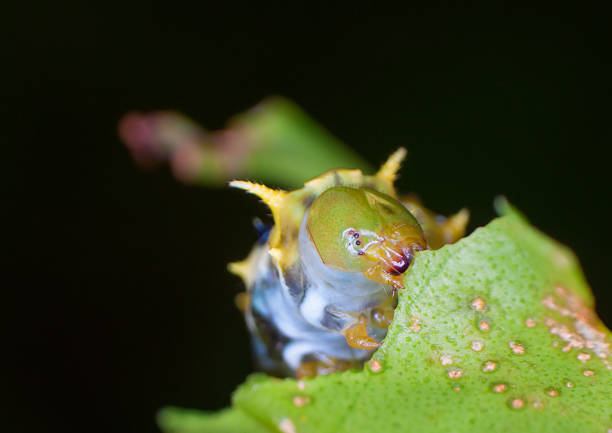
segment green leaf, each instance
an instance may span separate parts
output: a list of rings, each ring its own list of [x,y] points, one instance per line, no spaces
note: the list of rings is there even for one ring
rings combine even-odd
[[[168,433],[198,433],[202,432],[219,433],[265,433],[270,431],[263,427],[253,419],[238,409],[228,409],[215,413],[210,413],[192,410],[169,407],[162,410],[158,415],[157,420],[159,425],[162,430]]]
[[[383,344],[363,371],[351,371],[299,382],[292,379],[278,380],[260,374],[251,376],[233,395],[234,411],[219,415],[230,418],[235,432],[253,431],[255,421],[263,430],[305,433],[346,432],[524,432],[607,432],[612,430],[612,377],[610,348],[611,334],[593,313],[593,298],[575,258],[569,250],[530,227],[524,218],[503,201],[498,201],[497,206],[505,215],[456,243],[438,250],[419,253],[405,279],[394,321]],[[164,429],[168,432],[222,432],[218,418],[202,415],[198,420],[198,429]]]

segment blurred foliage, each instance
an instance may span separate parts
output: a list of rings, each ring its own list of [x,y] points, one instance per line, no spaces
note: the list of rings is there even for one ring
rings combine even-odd
[[[300,187],[303,182],[328,170],[338,168],[357,168],[367,171],[371,171],[371,166],[352,150],[326,131],[291,101],[280,97],[270,97],[248,111],[231,119],[226,129],[214,132],[207,131],[182,114],[172,111],[159,111],[145,114],[133,112],[123,116],[119,126],[119,134],[130,150],[135,160],[146,167],[168,160],[175,175],[182,182],[211,186],[224,185],[231,179],[242,178],[290,188]]]

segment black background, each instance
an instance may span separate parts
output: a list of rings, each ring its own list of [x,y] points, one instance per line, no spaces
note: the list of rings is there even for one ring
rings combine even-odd
[[[148,174],[138,169],[116,136],[116,121],[129,109],[178,108],[210,128],[221,128],[227,117],[248,108],[270,93],[288,96],[376,165],[400,144],[412,152],[398,185],[402,191],[417,191],[429,206],[446,215],[468,205],[473,214],[471,229],[493,218],[492,199],[502,192],[542,230],[576,250],[597,298],[599,315],[612,326],[612,296],[610,290],[610,168],[612,64],[608,11],[601,9],[560,10],[558,6],[537,10],[513,7],[415,9],[378,15],[352,5],[336,11],[311,5],[283,9],[259,4],[189,6],[173,2],[109,4],[49,2],[2,14],[2,86],[4,203],[6,252],[4,330],[11,345],[5,345],[11,406],[8,419],[11,431],[155,432],[154,412],[165,404],[216,410],[229,404],[230,393],[251,370],[247,333],[232,300],[242,283],[225,271],[226,263],[245,256],[256,236],[249,223],[253,215],[266,215],[263,206],[239,192],[188,187],[174,181],[166,168]]]

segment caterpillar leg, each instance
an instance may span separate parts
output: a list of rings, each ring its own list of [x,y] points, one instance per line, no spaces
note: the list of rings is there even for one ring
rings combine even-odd
[[[381,263],[376,263],[376,264],[367,269],[364,274],[367,278],[380,283],[387,285],[391,285],[393,288],[395,290],[404,288],[402,281],[403,274],[393,275],[386,271],[384,267]]]
[[[394,315],[394,308],[390,307],[379,307],[372,309],[371,314],[371,319],[374,324],[380,328],[387,329],[390,325],[393,319]]]
[[[378,348],[381,344],[367,334],[367,319],[365,315],[361,314],[359,317],[358,321],[345,328],[343,333],[349,346],[354,348],[361,349],[370,350]]]
[[[378,306],[374,308],[370,311],[370,320],[372,324],[378,327],[383,329],[387,329],[390,325],[393,320],[394,316],[394,311],[398,301],[397,290],[394,290],[391,296],[390,296]]]

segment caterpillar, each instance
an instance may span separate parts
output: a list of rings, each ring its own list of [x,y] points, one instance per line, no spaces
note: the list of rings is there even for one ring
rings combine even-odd
[[[271,210],[274,222],[273,228],[264,231],[246,259],[229,265],[229,270],[243,279],[246,289],[239,299],[251,337],[253,354],[258,369],[279,376],[308,377],[360,367],[380,345],[391,322],[397,301],[397,290],[404,289],[402,279],[417,254],[426,249],[434,249],[455,241],[464,235],[468,214],[465,209],[449,218],[439,216],[423,207],[417,199],[409,196],[399,197],[393,185],[407,150],[400,147],[381,167],[375,175],[366,175],[357,169],[337,169],[328,171],[304,184],[303,188],[291,191],[276,190],[261,184],[244,181],[231,181],[230,186],[242,189],[259,197]]]

